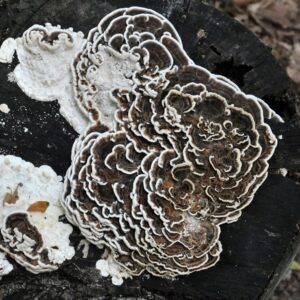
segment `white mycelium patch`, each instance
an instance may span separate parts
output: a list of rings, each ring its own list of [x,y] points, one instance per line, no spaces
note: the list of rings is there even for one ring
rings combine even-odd
[[[11,38],[7,38],[2,44],[0,50],[0,62],[3,63],[10,63],[12,62],[14,53],[15,53],[16,43],[15,39]]]
[[[90,244],[86,239],[82,239],[82,241],[81,239],[77,247],[77,250],[81,250],[79,249],[82,248],[82,256],[83,258],[87,258],[88,257]]]
[[[7,104],[3,103],[1,104],[0,105],[0,111],[3,113],[9,113],[10,111],[10,110]]]
[[[99,269],[101,276],[106,277],[111,276],[113,285],[122,285],[123,281],[127,278],[131,278],[131,275],[123,268],[117,263],[114,260],[111,254],[107,254],[109,255],[104,259],[101,259],[97,261],[96,266],[97,269]]]
[[[136,57],[127,53],[121,54],[109,47],[99,45],[97,55],[93,56],[88,48],[88,57],[93,60],[93,64],[86,70],[84,69],[86,61],[82,60],[84,65],[78,65],[77,70],[86,72],[86,79],[90,86],[86,86],[86,81],[82,82],[79,81],[74,90],[75,94],[77,94],[79,89],[81,93],[86,93],[83,97],[86,106],[82,107],[83,112],[88,116],[89,106],[89,101],[95,101],[91,107],[96,107],[99,111],[102,123],[112,130],[114,127],[114,113],[117,108],[117,104],[111,98],[111,91],[118,88],[131,89],[133,84],[132,77],[134,72],[138,69]]]
[[[88,123],[87,119],[81,112],[74,100],[73,94],[72,81],[71,63],[76,54],[82,47],[85,41],[84,36],[82,32],[74,32],[72,28],[68,29],[63,29],[59,26],[53,26],[48,23],[44,26],[38,25],[34,25],[24,32],[23,36],[13,41],[11,38],[5,41],[2,46],[3,52],[0,51],[0,62],[10,62],[9,56],[15,48],[19,62],[14,71],[14,80],[27,96],[33,99],[41,101],[49,101],[58,100],[60,107],[60,112],[74,128],[77,132],[83,132]],[[8,58],[1,60],[1,54]]]
[[[6,257],[5,253],[1,252],[0,253],[0,280],[1,280],[3,276],[8,274],[9,273],[13,270],[13,267],[9,262]]]
[[[1,208],[0,219],[0,249],[5,252],[28,270],[34,273],[46,272],[56,270],[64,261],[72,258],[74,254],[74,248],[70,246],[69,236],[72,231],[72,227],[68,224],[60,222],[59,217],[65,214],[59,202],[63,189],[62,178],[55,173],[49,166],[34,167],[34,165],[25,161],[18,157],[0,155],[0,204]]]

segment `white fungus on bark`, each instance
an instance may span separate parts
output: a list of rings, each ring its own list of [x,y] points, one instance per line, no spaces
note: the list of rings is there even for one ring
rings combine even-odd
[[[1,208],[0,219],[0,250],[6,253],[18,263],[33,273],[47,272],[56,270],[64,261],[72,258],[74,254],[74,249],[70,244],[69,237],[72,231],[72,227],[68,224],[63,223],[59,219],[64,213],[60,203],[60,199],[63,189],[62,178],[55,173],[50,167],[45,165],[38,168],[16,156],[6,155],[0,155],[0,204]]]
[[[110,276],[113,284],[118,286],[123,284],[124,280],[125,279],[133,277],[123,268],[117,263],[116,263],[111,254],[109,254],[103,259],[98,260],[96,264],[96,268],[100,271],[101,276],[106,277]]]
[[[83,258],[87,258],[88,257],[90,244],[86,239],[81,239],[77,247],[77,250],[81,250],[79,249],[82,248],[82,256]]]
[[[15,39],[11,38],[7,38],[2,44],[0,50],[0,62],[3,63],[10,63],[12,62],[16,47],[16,43]]]
[[[82,32],[74,32],[72,28],[66,29],[46,23],[46,26],[34,25],[25,31],[22,37],[14,39],[10,38],[3,43],[0,52],[4,58],[2,59],[0,54],[0,62],[7,63],[11,61],[10,56],[13,50],[16,51],[19,63],[16,67],[13,73],[14,77],[13,79],[26,95],[33,99],[40,101],[51,101],[58,100],[60,107],[60,112],[77,132],[83,132],[88,123],[87,118],[81,112],[74,100],[73,94],[71,64],[75,55],[82,47],[85,42],[84,36]]]
[[[9,274],[13,269],[13,267],[7,259],[6,256],[6,254],[2,252],[0,252],[0,280],[1,280],[3,276]]]

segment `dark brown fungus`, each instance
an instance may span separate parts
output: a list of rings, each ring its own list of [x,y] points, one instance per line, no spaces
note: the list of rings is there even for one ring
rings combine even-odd
[[[1,264],[3,264],[5,274],[10,268],[3,255],[4,252],[29,271],[33,273],[47,272],[57,270],[62,263],[67,259],[71,259],[74,254],[74,249],[70,244],[69,236],[72,231],[72,227],[68,224],[60,222],[59,218],[64,212],[60,204],[59,199],[63,191],[63,184],[60,177],[48,166],[42,166],[38,168],[32,164],[21,159],[21,158],[9,155],[0,155],[1,182],[0,189],[0,204],[1,208],[0,219],[0,252],[0,277],[2,276],[1,269]],[[38,199],[47,199],[47,201],[43,200]]]
[[[100,247],[104,245],[110,249],[114,260],[131,275],[139,275],[145,270],[157,276],[173,277],[209,268],[218,261],[221,250],[219,238],[221,224],[237,221],[244,207],[251,202],[256,191],[266,178],[269,160],[275,149],[277,141],[265,120],[269,118],[280,119],[261,99],[242,93],[236,85],[226,78],[212,74],[207,70],[193,64],[181,47],[181,41],[171,24],[155,12],[140,8],[130,8],[116,11],[105,17],[89,36],[87,45],[74,62],[74,69],[77,98],[84,108],[87,100],[95,108],[102,109],[114,102],[113,115],[114,126],[108,131],[103,130],[102,123],[106,124],[101,110],[100,120],[85,131],[74,144],[72,155],[72,164],[66,176],[63,204],[68,220],[80,228],[82,234],[91,242]],[[113,48],[114,52],[136,55],[139,67],[130,73],[131,85],[111,88],[109,100],[96,98],[104,94],[99,93],[99,85],[93,94],[88,86],[97,82],[88,70],[103,67],[103,45]]]

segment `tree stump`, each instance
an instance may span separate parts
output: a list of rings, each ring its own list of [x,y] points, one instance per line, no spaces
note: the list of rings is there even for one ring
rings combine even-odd
[[[262,45],[254,35],[236,21],[198,0],[172,0],[168,1],[146,0],[142,1],[96,0],[8,0],[0,2],[0,42],[9,36],[18,37],[31,25],[49,22],[54,25],[61,24],[63,28],[73,27],[87,34],[89,29],[95,26],[103,16],[117,8],[136,5],[154,9],[169,19],[177,29],[183,41],[184,47],[195,62],[213,72],[227,76],[241,87],[244,92],[253,94],[263,99],[286,120],[284,124],[271,124],[274,132],[283,137],[270,164],[270,172],[269,177],[257,193],[251,205],[245,210],[238,222],[222,226],[221,240],[224,250],[221,256],[221,260],[214,268],[170,281],[146,275],[126,281],[122,286],[118,287],[111,284],[110,279],[103,278],[95,268],[95,263],[100,255],[99,249],[91,246],[88,258],[83,259],[81,248],[77,251],[74,260],[65,263],[57,272],[35,275],[14,264],[15,269],[0,281],[0,299],[130,299],[134,298],[143,299],[268,299],[273,290],[298,248],[300,229],[300,186],[293,181],[275,172],[280,168],[300,170],[300,135],[296,120],[296,95],[292,90],[288,79],[272,56],[269,49]],[[70,163],[70,155],[72,144],[77,135],[59,113],[57,102],[38,102],[26,97],[18,87],[7,80],[7,74],[13,70],[17,62],[16,60],[9,66],[0,64],[0,103],[5,102],[11,109],[10,114],[0,114],[0,153],[18,155],[38,166],[44,164],[52,166],[60,175],[64,175]],[[76,229],[71,239],[76,247],[81,238]]]

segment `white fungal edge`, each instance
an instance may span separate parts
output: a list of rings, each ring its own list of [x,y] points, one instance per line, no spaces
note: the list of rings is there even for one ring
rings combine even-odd
[[[59,217],[65,214],[60,203],[60,198],[63,191],[63,187],[62,178],[55,173],[51,167],[45,165],[40,167],[35,167],[32,163],[24,161],[19,157],[8,155],[0,155],[0,205],[2,209],[0,216],[0,228],[4,243],[0,243],[0,249],[5,252],[32,273],[38,273],[52,271],[58,269],[59,265],[73,257],[75,253],[74,249],[70,244],[69,237],[72,231],[72,226],[59,221]],[[39,252],[34,257],[31,253],[32,247],[37,243],[25,235],[23,235],[16,229],[13,235],[9,229],[5,227],[6,219],[16,213],[22,213],[27,215],[27,219],[31,225],[36,227],[41,236],[43,241],[43,245]],[[40,200],[47,201],[49,205],[45,212],[28,212],[27,210],[30,205]],[[8,204],[4,202],[5,194],[14,192],[19,183],[23,185],[18,187],[18,198],[15,204]],[[47,249],[50,263],[44,263],[39,255],[43,249]],[[32,263],[24,260],[24,255],[27,259],[31,259],[36,263]],[[13,238],[17,239],[14,243],[10,242]]]
[[[88,241],[85,239],[81,239],[77,247],[77,250],[81,250],[79,249],[82,248],[82,256],[83,258],[87,258],[88,257],[90,244],[89,241]]]
[[[88,120],[78,107],[74,100],[72,85],[72,80],[71,63],[77,52],[80,51],[85,41],[84,36],[82,32],[74,32],[72,28],[62,30],[60,25],[54,26],[47,22],[45,26],[35,25],[26,30],[20,38],[9,38],[3,42],[0,51],[0,62],[5,63],[11,63],[14,52],[16,52],[19,62],[12,74],[8,74],[8,80],[16,82],[23,92],[29,97],[38,101],[51,101],[58,100],[60,107],[60,112],[63,116],[78,133],[82,133],[88,124]],[[53,34],[58,33],[52,44],[43,39],[44,36]]]
[[[6,254],[2,252],[0,252],[0,280],[1,280],[3,276],[8,274],[9,273],[13,270],[13,267],[7,259],[6,256]]]
[[[112,254],[110,252],[108,255],[107,251],[106,251],[103,256],[104,258],[97,261],[96,264],[96,269],[100,270],[100,275],[104,277],[106,277],[110,276],[111,278],[112,284],[118,286],[122,285],[124,281],[124,279],[131,278],[133,277],[119,264],[115,261]]]
[[[273,119],[277,121],[282,122],[282,118],[271,109],[265,102],[258,98],[254,96],[245,94],[231,81],[229,79],[219,75],[215,75],[211,73],[207,70],[201,67],[197,66],[200,70],[208,75],[210,79],[214,79],[216,81],[221,85],[225,85],[230,88],[235,90],[235,94],[241,94],[246,97],[250,101],[254,101],[260,111],[262,116],[262,120],[267,119]],[[76,211],[71,212],[73,213],[67,214],[69,219],[83,230],[83,234],[86,234],[88,239],[95,243],[92,236],[89,236],[88,230],[84,230],[81,221],[79,214],[76,213]],[[79,142],[77,142],[76,151],[74,149],[73,156],[73,167],[75,164],[75,160],[80,159],[80,155],[86,145],[83,141],[84,138]],[[266,159],[266,162],[273,153],[276,147],[277,141],[275,137],[272,133],[269,126],[266,123],[262,122],[263,125],[267,127],[270,134],[270,139],[273,139],[274,143],[273,151],[270,154]],[[237,211],[234,216],[228,214],[225,219],[223,223],[236,221],[240,215]],[[250,204],[252,198],[242,207],[240,207],[240,211],[245,207]],[[106,18],[112,16],[117,12],[115,11],[110,14]],[[72,166],[68,171],[69,177],[72,170]],[[107,268],[102,265],[106,263],[102,262],[100,268]],[[89,33],[90,35],[94,34],[95,29]],[[91,138],[85,137],[91,142],[92,142]],[[71,185],[72,183],[72,178],[69,178]],[[103,242],[99,241],[95,244],[100,244]],[[258,185],[253,193],[257,190],[259,186]],[[82,147],[81,149],[80,143],[83,142]],[[189,65],[193,65],[192,61]],[[267,173],[267,166],[265,170]],[[253,119],[251,115],[252,121],[253,123]],[[72,209],[69,206],[68,209]],[[96,139],[97,134],[95,134]],[[261,184],[264,182],[262,180]]]
[[[135,77],[141,69],[140,65],[137,63],[138,57],[130,52],[126,52],[121,49],[122,54],[107,46],[97,44],[100,36],[106,36],[102,29],[103,22],[104,23],[116,14],[116,18],[112,19],[107,27],[106,31],[119,19],[124,17],[135,18],[137,15],[130,15],[131,10],[142,9],[144,13],[139,13],[138,16],[148,17],[152,15],[160,19],[160,21],[167,23],[175,35],[174,39],[169,32],[166,32],[163,38],[169,38],[180,47],[181,50],[192,65],[193,62],[186,53],[183,48],[181,39],[172,23],[162,15],[150,9],[133,6],[133,7],[117,9],[105,16],[96,27],[90,30],[87,41],[82,50],[75,59],[72,68],[74,83],[74,94],[78,105],[87,117],[89,113],[87,107],[90,106],[91,97],[95,100],[94,96],[89,96],[88,99],[81,101],[78,99],[83,97],[78,95],[79,91],[91,95],[99,93],[98,97],[97,107],[93,107],[98,109],[101,116],[101,122],[110,129],[115,129],[115,118],[114,114],[117,108],[116,104],[112,96],[111,91],[116,88],[122,88],[131,91],[133,86],[140,81]],[[89,79],[89,86],[93,84],[93,89],[89,87],[85,87],[80,84],[81,77],[78,77],[82,70],[77,62],[79,54],[83,54],[87,52],[87,57],[92,58],[90,51],[97,47],[97,56],[101,49],[102,62],[100,66],[101,70],[92,75],[88,73],[88,67],[85,79]],[[161,41],[155,40],[154,34],[150,34],[153,35],[153,40],[143,42],[137,47],[130,49],[139,48],[146,50],[143,46],[146,42],[159,43],[161,47],[167,50]],[[120,67],[125,62],[129,67],[128,74],[123,74],[124,70]],[[148,87],[149,95],[155,96],[155,92]],[[123,37],[126,42],[128,42],[125,30]],[[168,70],[163,71],[160,76],[164,76]],[[96,86],[100,87],[108,90],[99,90]],[[128,79],[128,75],[132,73],[131,79]],[[169,54],[171,60],[173,60],[168,51],[165,52]],[[149,59],[149,53],[146,59]],[[99,80],[98,84],[95,80]],[[110,88],[106,87],[110,84]],[[124,13],[121,15],[118,13]],[[97,78],[94,80],[93,77]]]
[[[16,43],[15,39],[11,38],[6,38],[8,39],[4,40],[1,46],[0,51],[0,63],[12,63],[13,58],[16,48]]]

